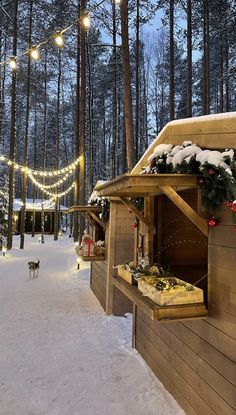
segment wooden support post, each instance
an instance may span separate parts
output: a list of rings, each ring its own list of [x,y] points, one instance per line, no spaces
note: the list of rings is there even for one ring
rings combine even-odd
[[[135,238],[134,241],[134,266],[136,267],[138,264],[138,254],[139,240],[139,236],[140,224],[138,219],[136,220],[137,222],[137,227],[135,228],[134,237]]]
[[[188,218],[204,235],[208,237],[208,228],[207,221],[200,217],[182,198],[171,186],[159,186],[159,187],[164,194],[184,213]]]
[[[153,224],[154,218],[154,197],[150,196],[146,196],[144,200],[144,212],[145,218],[148,222]],[[147,234],[148,242],[147,240],[148,254],[150,264],[152,264],[154,255],[153,250],[154,229],[155,229],[153,225],[151,229],[149,226]]]
[[[94,220],[95,221],[105,230],[106,228],[106,224],[101,220],[99,220],[101,219],[97,217],[95,213],[91,212],[89,213],[90,215]]]
[[[114,270],[113,270],[115,259],[115,240],[116,222],[117,206],[115,201],[111,201],[110,204],[109,226],[108,237],[108,243],[107,252],[108,256],[107,267],[107,273],[106,296],[106,306],[105,310],[107,315],[108,315],[112,314],[113,308],[113,286],[112,279]]]
[[[131,201],[125,197],[120,197],[120,200],[130,209],[131,209],[135,216],[149,228],[151,229],[153,233],[155,233],[155,229],[153,225],[153,222],[149,221],[149,218],[145,216],[143,216],[141,212],[137,209]]]
[[[136,328],[137,312],[137,306],[134,302],[133,305],[133,312],[132,329],[132,348],[136,348]]]

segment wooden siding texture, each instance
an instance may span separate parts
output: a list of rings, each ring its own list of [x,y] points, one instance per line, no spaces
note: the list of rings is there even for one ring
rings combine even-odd
[[[150,320],[141,310],[137,309],[135,333],[135,346],[160,380],[180,404],[188,415],[236,415],[236,270],[236,235],[233,230],[233,224],[232,215],[228,208],[222,205],[216,215],[219,220],[219,225],[210,231],[208,250],[208,302],[209,316],[201,320],[191,320],[184,322],[162,323]],[[178,262],[178,257],[170,251],[167,255]],[[177,254],[182,256],[181,251]],[[201,259],[203,255],[199,252]]]

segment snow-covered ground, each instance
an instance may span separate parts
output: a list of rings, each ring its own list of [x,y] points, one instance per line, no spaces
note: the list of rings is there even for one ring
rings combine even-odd
[[[41,245],[36,238],[26,237],[26,250],[20,252],[18,236],[14,239],[15,248],[4,258],[0,258],[0,415],[161,415],[184,415],[183,411],[159,382],[137,352],[131,348],[131,317],[106,317],[97,300],[89,288],[89,265],[83,264],[79,272],[76,268],[76,256],[74,252],[72,240],[64,236],[58,242],[54,242],[51,237],[47,237],[45,245]],[[36,279],[29,279],[27,261],[38,257],[41,261],[40,276]]]

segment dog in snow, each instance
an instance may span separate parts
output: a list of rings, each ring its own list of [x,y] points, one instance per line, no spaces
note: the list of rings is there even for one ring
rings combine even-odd
[[[39,258],[37,262],[33,261],[28,262],[29,270],[29,276],[30,278],[34,278],[38,277],[39,273],[40,263],[40,261]]]

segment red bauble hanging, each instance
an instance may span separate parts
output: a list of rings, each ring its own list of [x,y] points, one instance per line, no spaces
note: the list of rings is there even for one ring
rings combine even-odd
[[[128,209],[128,213],[131,214],[132,214],[132,211],[129,207]]]
[[[208,173],[209,175],[213,175],[215,173],[214,169],[208,169]]]
[[[231,209],[232,212],[235,213],[236,213],[236,204],[232,204]]]
[[[137,228],[138,227],[138,223],[136,222],[134,222],[133,227],[133,228]]]
[[[216,219],[213,217],[210,219],[209,218],[208,225],[211,227],[215,227],[217,223]]]

